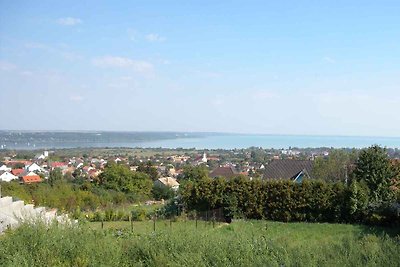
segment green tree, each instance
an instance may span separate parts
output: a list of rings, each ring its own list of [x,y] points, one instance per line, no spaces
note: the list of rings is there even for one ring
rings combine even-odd
[[[23,163],[18,163],[14,164],[13,168],[16,169],[21,169],[25,168],[25,164]]]
[[[317,158],[315,161],[312,177],[328,181],[344,181],[346,178],[348,170],[348,166],[354,161],[354,155],[343,150],[336,149],[331,151],[328,157],[324,158]]]
[[[108,163],[103,173],[100,174],[99,179],[101,185],[106,188],[127,193],[131,193],[138,194],[144,196],[149,196],[151,192],[152,186],[152,182],[148,175],[144,173],[138,172],[132,172],[126,165],[122,165],[113,163]]]
[[[153,166],[151,161],[148,161],[147,164],[144,164],[142,163],[138,166],[137,171],[140,172],[145,173],[154,181],[158,179],[158,173],[157,169]]]
[[[63,179],[63,176],[60,168],[55,168],[54,170],[50,171],[48,180],[49,184],[53,186],[56,182],[57,181],[59,181]]]
[[[373,202],[387,201],[391,200],[393,196],[393,192],[390,188],[392,180],[397,175],[395,169],[391,163],[385,149],[377,145],[375,145],[361,151],[358,159],[356,164],[356,168],[354,171],[354,176],[357,181],[364,181],[368,187],[370,191],[370,200],[375,201]]]
[[[201,180],[208,177],[209,172],[206,166],[202,165],[198,166],[192,166],[188,165],[183,168],[183,174],[181,178],[181,179],[194,181],[199,180]]]

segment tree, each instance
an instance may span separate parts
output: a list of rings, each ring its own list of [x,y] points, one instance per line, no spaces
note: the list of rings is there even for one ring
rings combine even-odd
[[[152,165],[151,161],[148,161],[146,165],[142,163],[138,166],[137,171],[140,172],[145,173],[154,181],[158,179],[158,172],[156,168]]]
[[[49,184],[52,186],[57,182],[55,181],[59,181],[63,179],[63,176],[60,168],[55,168],[54,170],[50,171],[49,177],[48,180]]]
[[[396,170],[391,163],[385,149],[377,145],[375,145],[361,151],[358,159],[356,164],[356,168],[354,171],[354,176],[357,181],[364,181],[368,187],[370,191],[370,200],[375,201],[373,202],[390,201],[393,196],[393,192],[390,188],[392,180],[397,175]]]
[[[13,168],[17,169],[21,169],[25,168],[25,164],[23,163],[18,163],[14,164]]]
[[[181,179],[194,181],[199,180],[206,178],[208,178],[208,174],[209,172],[206,166],[202,165],[198,166],[192,166],[188,165],[183,168],[184,169],[183,174]]]
[[[122,165],[113,163],[108,163],[103,173],[100,174],[99,179],[101,185],[106,188],[127,193],[132,193],[141,195],[145,196],[149,196],[151,192],[152,186],[152,182],[148,175],[144,173],[138,172],[132,172],[126,165]]]
[[[324,158],[316,158],[313,171],[312,176],[318,179],[322,179],[328,181],[344,181],[346,178],[348,170],[348,167],[353,161],[354,156],[351,154],[343,150],[336,149],[331,151],[328,157]]]

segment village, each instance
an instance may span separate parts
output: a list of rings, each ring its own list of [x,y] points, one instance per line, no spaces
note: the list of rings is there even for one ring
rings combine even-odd
[[[284,149],[268,153],[260,149],[250,151],[224,151],[220,153],[213,151],[208,153],[199,151],[195,151],[191,153],[172,154],[164,155],[160,153],[148,157],[144,156],[127,157],[121,155],[100,157],[84,155],[70,157],[58,156],[58,151],[44,151],[28,159],[18,158],[19,153],[9,153],[0,160],[0,181],[5,182],[18,181],[23,184],[28,184],[44,182],[48,179],[50,172],[58,169],[67,180],[72,180],[79,177],[91,181],[95,181],[104,169],[108,162],[127,165],[131,171],[137,171],[140,165],[148,165],[157,170],[157,178],[154,182],[159,185],[177,188],[185,166],[201,166],[207,169],[211,178],[221,177],[230,178],[240,175],[251,179],[255,178],[274,179],[291,179],[295,180],[305,175],[310,176],[312,172],[314,159],[318,157],[325,157],[329,155],[328,150],[317,153],[306,153],[298,150]]]

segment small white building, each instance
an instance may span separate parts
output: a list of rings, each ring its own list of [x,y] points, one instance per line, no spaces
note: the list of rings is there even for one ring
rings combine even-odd
[[[26,170],[28,172],[43,172],[43,170],[38,164],[34,163],[33,163],[27,167]]]
[[[3,172],[0,176],[0,181],[9,182],[13,180],[17,180],[18,178],[18,177],[14,175],[7,171],[5,172]]]
[[[2,165],[0,168],[0,171],[9,171],[7,172],[11,171],[11,168],[7,167],[6,165]]]

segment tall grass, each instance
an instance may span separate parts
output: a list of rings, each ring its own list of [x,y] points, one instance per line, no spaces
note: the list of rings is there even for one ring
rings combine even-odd
[[[400,266],[400,238],[387,235],[381,228],[369,228],[362,226],[330,224],[282,223],[259,221],[240,221],[229,225],[219,225],[214,228],[203,223],[196,228],[194,222],[175,222],[170,228],[169,223],[161,222],[163,226],[154,232],[148,227],[136,227],[132,233],[130,229],[114,230],[93,230],[87,226],[69,227],[34,225],[25,225],[0,237],[0,266]],[[141,222],[140,224],[150,224],[150,222]]]

